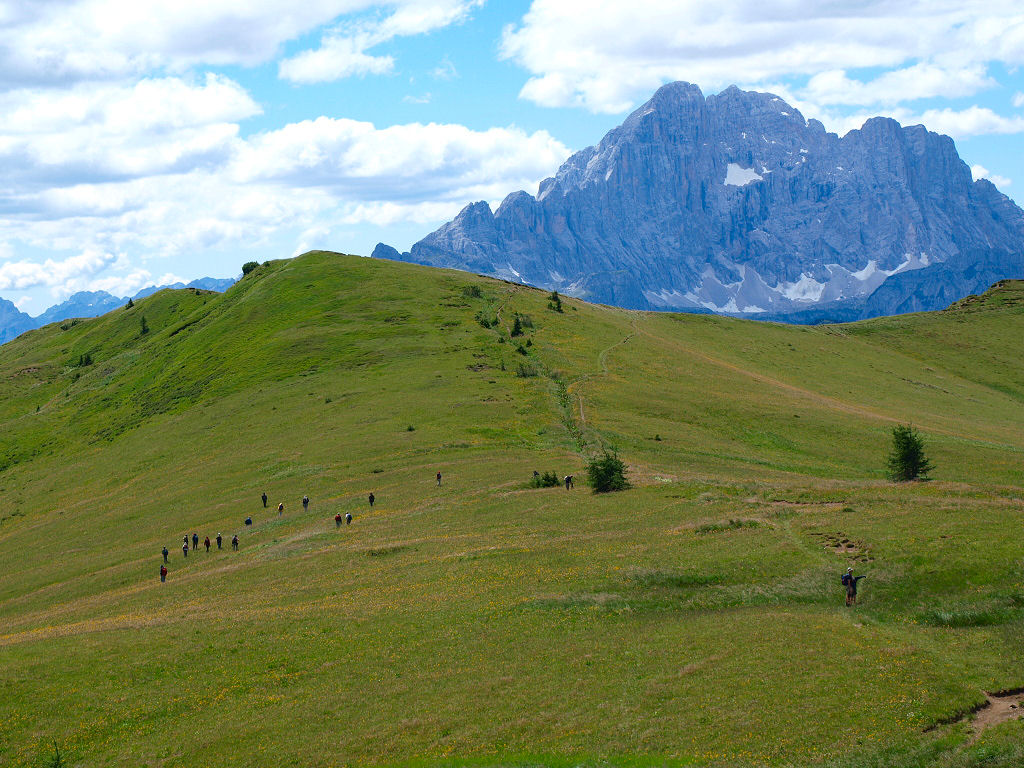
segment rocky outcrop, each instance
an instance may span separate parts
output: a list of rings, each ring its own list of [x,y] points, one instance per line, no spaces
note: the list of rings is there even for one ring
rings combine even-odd
[[[1024,276],[1024,213],[986,180],[974,181],[950,138],[885,118],[873,118],[841,138],[774,96],[732,88],[706,99],[695,85],[676,83],[665,86],[599,143],[571,156],[553,177],[541,182],[536,197],[521,191],[509,195],[493,213],[484,201],[467,206],[458,216],[402,254],[381,243],[373,256],[463,269],[540,286],[595,301],[633,308],[700,310],[797,319],[823,307],[849,317],[940,307],[978,288],[972,265],[980,258],[985,275]]]

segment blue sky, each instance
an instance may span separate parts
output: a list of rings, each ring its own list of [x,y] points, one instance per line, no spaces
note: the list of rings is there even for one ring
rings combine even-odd
[[[776,0],[723,0],[714,4],[673,0],[389,0],[180,0],[176,3],[112,0],[0,0],[0,158],[6,171],[0,187],[0,295],[34,315],[77,290],[105,290],[125,296],[148,284],[238,274],[242,262],[284,257],[315,247],[367,255],[379,240],[404,249],[454,215],[467,203],[483,199],[495,204],[517,188],[531,191],[574,150],[593,144],[666,81],[689,80],[711,94],[731,85],[774,92],[840,135],[878,113],[953,136],[966,163],[1013,198],[1024,201],[1024,13],[1015,2]]]

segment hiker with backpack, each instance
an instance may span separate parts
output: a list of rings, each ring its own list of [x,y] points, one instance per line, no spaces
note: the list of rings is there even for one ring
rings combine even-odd
[[[252,525],[252,520],[251,516],[246,518],[245,519],[244,523],[247,527]]]
[[[234,534],[232,540],[232,548],[234,551],[238,551],[239,546],[238,545],[238,539],[237,534]]]
[[[161,565],[160,572],[160,576],[161,582],[165,582],[168,571],[166,565]]]
[[[284,505],[282,501],[278,506],[278,511],[280,517],[283,513]]]
[[[206,536],[204,541],[204,545],[207,553],[209,553],[211,544],[210,537]]]
[[[187,536],[182,547],[184,557],[187,558],[189,549],[189,545],[188,543]]]
[[[574,487],[573,476],[571,475],[566,475],[564,479],[565,487],[567,491]]]
[[[371,492],[368,497],[369,505],[371,508],[374,506],[375,498],[374,494]]]
[[[216,537],[217,550],[221,550],[222,548],[222,537],[220,533],[218,533]]]
[[[440,487],[442,483],[442,474],[439,470],[436,475],[436,478],[437,486]]]
[[[340,528],[341,523],[342,519],[341,512],[337,513],[334,519],[335,519],[336,527]]]
[[[865,577],[864,575],[854,576],[852,566],[847,571],[841,578],[841,583],[846,589],[846,605],[849,606],[855,605],[857,601],[857,582]]]
[[[308,496],[304,495],[302,499],[302,504],[304,511],[308,511],[309,500]]]
[[[199,543],[199,539],[198,534],[194,532],[192,536],[192,550],[194,551],[198,549]]]
[[[168,550],[165,545],[162,549],[163,562],[166,563],[168,562],[168,554],[169,554]]]
[[[352,520],[352,516],[351,513],[346,513],[345,518],[346,525],[350,524]]]

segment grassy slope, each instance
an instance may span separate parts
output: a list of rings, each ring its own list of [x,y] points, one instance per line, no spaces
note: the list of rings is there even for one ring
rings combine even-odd
[[[78,764],[334,765],[355,762],[622,760],[719,764],[970,765],[983,753],[1015,766],[1024,729],[1014,722],[991,731],[976,748],[961,749],[964,724],[921,730],[982,700],[980,691],[1023,686],[1024,564],[1018,532],[1024,508],[1024,308],[1017,282],[952,311],[832,327],[790,327],[711,317],[635,313],[567,301],[564,315],[548,311],[544,293],[458,273],[317,253],[260,268],[224,295],[166,291],[98,319],[33,331],[0,350],[0,686],[0,764],[38,764],[55,738]],[[598,446],[615,446],[630,465],[635,489],[608,497],[525,488],[533,469],[577,473]],[[883,481],[882,460],[891,424],[912,420],[925,435],[937,480],[898,488]],[[242,552],[180,555],[182,534],[241,536]],[[844,610],[836,578],[849,561],[868,573],[862,607]],[[527,358],[503,342],[515,310],[533,317]],[[161,586],[156,575],[161,545],[171,549],[170,580]],[[287,505],[282,518],[261,509],[260,490]],[[354,512],[354,526],[335,531],[334,512]],[[482,328],[478,314],[501,317],[503,331]],[[529,379],[513,374],[521,361],[542,373]],[[828,543],[844,539],[858,548],[838,554]],[[88,351],[94,365],[73,366]]]

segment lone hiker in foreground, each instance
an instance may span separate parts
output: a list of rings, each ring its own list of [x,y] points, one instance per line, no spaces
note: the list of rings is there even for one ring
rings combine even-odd
[[[369,505],[371,508],[374,506],[375,498],[374,494],[371,492],[368,497]]]
[[[567,491],[574,487],[573,476],[571,475],[566,475],[564,479],[565,487]]]
[[[854,576],[852,567],[849,567],[847,573],[841,577],[841,582],[846,588],[846,606],[855,605],[857,600],[857,582],[864,577],[864,575]]]
[[[437,485],[438,486],[440,487],[442,483],[442,474],[439,470],[436,475],[436,479]]]
[[[278,506],[278,511],[280,517],[283,513],[284,505],[282,501]]]

